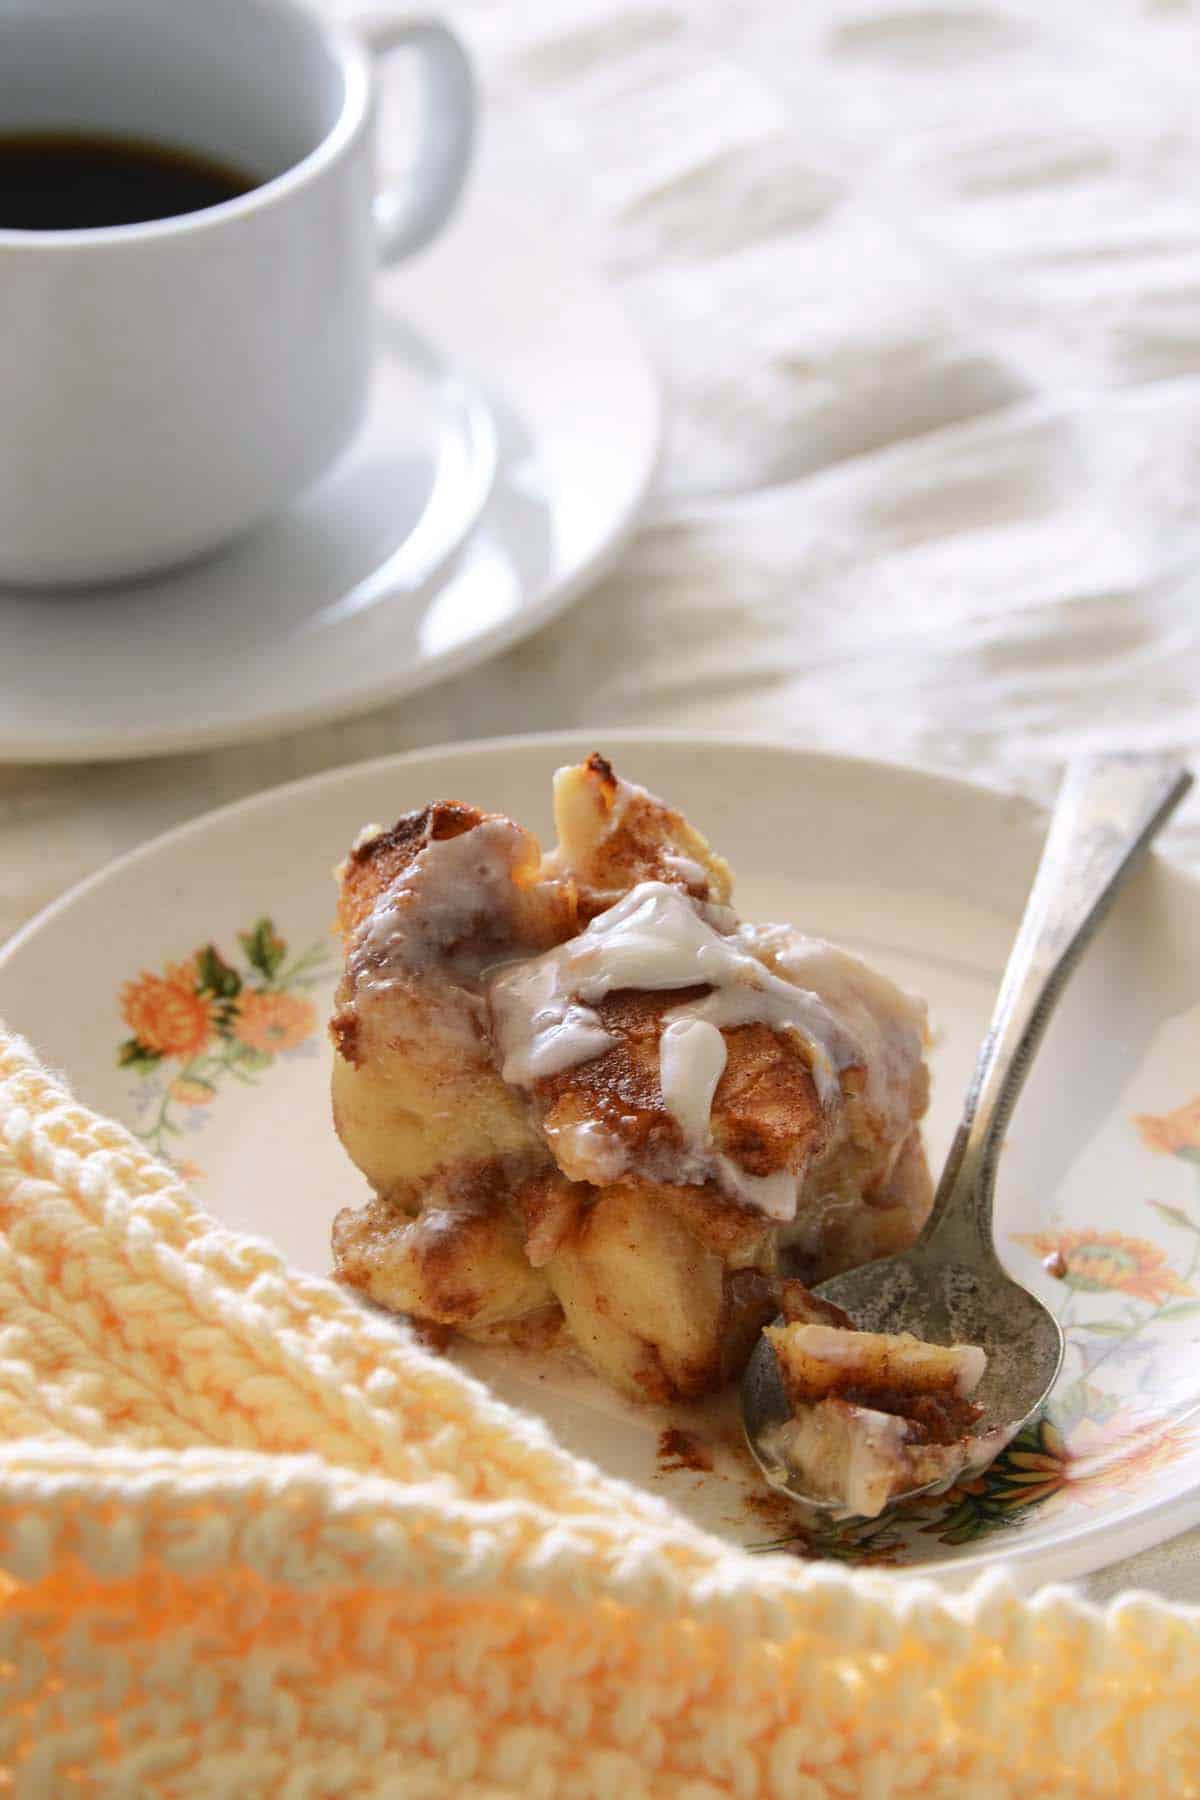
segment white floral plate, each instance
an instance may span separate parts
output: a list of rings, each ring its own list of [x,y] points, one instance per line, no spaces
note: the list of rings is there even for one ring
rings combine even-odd
[[[603,747],[627,774],[680,803],[734,864],[744,914],[789,919],[855,947],[930,999],[936,1031],[930,1152],[943,1156],[1040,844],[1041,817],[1027,804],[924,773],[760,745],[609,732],[483,743],[374,762],[279,789],[192,823],[125,858],[54,905],[0,953],[0,1011],[90,1103],[114,1113],[185,1170],[211,1208],[233,1226],[272,1237],[300,1267],[326,1272],[331,1217],[364,1191],[331,1132],[327,1094],[330,1055],[322,1027],[334,980],[331,869],[360,825],[447,795],[505,810],[548,835],[550,774],[559,763]],[[1200,1521],[1200,887],[1158,859],[1126,894],[1075,978],[1014,1120],[998,1185],[998,1241],[1011,1271],[1043,1292],[1068,1329],[1068,1361],[1047,1413],[982,1478],[874,1521],[822,1525],[763,1492],[740,1450],[729,1404],[668,1416],[632,1407],[569,1365],[474,1349],[461,1359],[511,1401],[541,1413],[571,1448],[672,1500],[695,1520],[742,1544],[961,1575],[1000,1555],[1042,1576],[1068,1577],[1119,1559]]]

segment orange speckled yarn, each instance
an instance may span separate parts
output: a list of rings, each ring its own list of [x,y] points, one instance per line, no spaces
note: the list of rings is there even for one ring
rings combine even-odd
[[[16,1039],[0,1037],[0,1793],[26,1800],[75,1795],[387,1800],[638,1800],[754,1800],[1094,1800],[1200,1796],[1200,1625],[1195,1614],[1141,1596],[1098,1612],[1058,1589],[1024,1602],[998,1576],[953,1599],[927,1583],[742,1554],[690,1527],[664,1504],[600,1477],[557,1448],[547,1433],[324,1282],[290,1272],[269,1245],[221,1230],[125,1131],[80,1107]]]

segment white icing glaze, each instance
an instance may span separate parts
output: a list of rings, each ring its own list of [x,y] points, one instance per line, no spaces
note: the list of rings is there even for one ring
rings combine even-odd
[[[879,1334],[858,1332],[843,1327],[810,1323],[796,1326],[789,1334],[788,1341],[802,1349],[807,1356],[842,1367],[848,1364],[861,1364],[869,1351],[874,1350],[878,1355],[884,1341]]]
[[[528,856],[528,839],[507,819],[487,819],[457,836],[428,842],[378,899],[356,937],[347,963],[359,986],[385,989],[403,976],[439,967],[461,976],[479,974],[486,960],[496,961],[499,931],[514,912],[513,868]]]
[[[503,1056],[501,1076],[510,1085],[529,1087],[539,1079],[562,1072],[601,1054],[615,1043],[594,1012],[574,999],[559,983],[555,951],[544,956],[502,967],[491,980],[489,993],[497,1042]]]
[[[530,860],[531,839],[508,819],[486,819],[458,836],[424,842],[405,870],[390,882],[356,932],[347,957],[347,982],[355,1005],[386,1002],[391,991],[419,982],[427,1026],[444,1043],[476,1058],[487,1051],[487,1007],[479,983],[484,969],[519,946],[522,940],[522,894],[512,874]]]
[[[850,1515],[874,1517],[880,1513],[908,1467],[908,1423],[900,1417],[837,1401],[798,1407],[792,1417],[763,1433],[762,1447],[781,1467],[780,1474],[791,1472],[808,1495],[836,1502]]]
[[[856,1049],[819,997],[772,973],[736,934],[721,935],[703,918],[685,893],[665,882],[643,882],[591,922],[584,932],[532,962],[500,970],[492,981],[489,997],[505,1057],[524,1050],[525,1041],[558,1022],[556,1010],[548,1010],[550,996],[593,1003],[622,988],[654,993],[703,984],[714,987],[716,993],[673,1012],[668,1021],[697,1017],[719,1026],[758,1021],[799,1034],[811,1050],[818,1087],[826,1101],[835,1093],[837,1070],[853,1059]],[[551,970],[550,983],[534,982],[533,971]],[[528,1001],[535,996],[540,1004],[535,1010]]]
[[[699,1018],[683,1016],[667,1022],[660,1037],[660,1080],[665,1110],[678,1122],[686,1149],[701,1152],[709,1148],[711,1141],[710,1117],[713,1098],[725,1067],[727,1055],[724,1039],[715,1025]]]
[[[907,1422],[901,1418],[856,1405],[847,1419],[848,1448],[842,1473],[841,1496],[852,1515],[877,1516],[893,1489],[897,1475],[904,1465],[904,1447],[908,1433]]]
[[[860,958],[823,940],[808,937],[786,925],[742,925],[736,934],[739,942],[787,980],[819,996],[858,1047],[857,1061],[866,1073],[865,1098],[881,1118],[889,1136],[901,1138],[911,1113],[909,1088],[914,1068],[919,1064],[928,1026],[925,1002],[903,990]]]
[[[705,895],[710,891],[708,874],[701,864],[693,858],[678,853],[664,853],[661,860],[665,868],[671,873],[677,876],[690,888],[700,889]]]
[[[808,1322],[794,1328],[788,1338],[810,1358],[840,1368],[857,1367],[863,1370],[864,1386],[884,1379],[888,1386],[915,1393],[925,1392],[936,1369],[953,1371],[955,1394],[965,1398],[978,1386],[986,1367],[987,1355],[979,1346],[960,1344],[947,1346],[929,1343],[907,1332],[895,1334],[856,1331],[843,1327]]]
[[[794,1220],[797,1207],[797,1177],[786,1168],[764,1176],[753,1176],[725,1154],[715,1157],[715,1171],[721,1186],[746,1204],[773,1220],[786,1223]]]
[[[556,1161],[563,1174],[570,1180],[585,1182],[595,1186],[604,1186],[616,1181],[626,1172],[629,1160],[628,1150],[623,1141],[600,1121],[589,1119],[548,1128],[546,1135],[552,1144]]]
[[[683,891],[664,882],[642,882],[595,920],[577,937],[537,958],[496,970],[489,984],[488,998],[505,1081],[522,1086],[592,1059],[614,1042],[589,1006],[620,989],[660,992],[704,984],[714,991],[667,1013],[660,1050],[660,1077],[666,1110],[679,1122],[685,1146],[686,1181],[716,1178],[725,1190],[774,1219],[791,1220],[796,1211],[797,1177],[785,1170],[763,1177],[751,1176],[729,1157],[712,1155],[709,1117],[725,1054],[720,1029],[757,1021],[798,1036],[806,1047],[818,1093],[827,1109],[839,1102],[839,1071],[860,1059],[864,1051],[819,995],[776,974],[760,960],[754,940],[739,932],[719,933]]]
[[[987,1356],[981,1347],[969,1345],[954,1346],[954,1356],[958,1365],[957,1376],[957,1392],[962,1397],[968,1397],[979,1384],[986,1369]]]

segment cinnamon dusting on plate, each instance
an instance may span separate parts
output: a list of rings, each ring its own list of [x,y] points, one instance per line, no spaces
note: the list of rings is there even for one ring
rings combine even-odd
[[[676,1427],[667,1427],[659,1434],[657,1454],[661,1472],[690,1471],[700,1473],[710,1472],[713,1466],[710,1451],[701,1439],[691,1433]]]

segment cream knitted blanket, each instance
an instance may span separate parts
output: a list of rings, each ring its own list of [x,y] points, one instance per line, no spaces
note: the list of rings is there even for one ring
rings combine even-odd
[[[18,1796],[436,1797],[606,1800],[921,1796],[928,1800],[1200,1794],[1200,1625],[1191,1613],[1134,1597],[1101,1614],[1058,1590],[1026,1603],[996,1578],[955,1601],[930,1585],[734,1552],[558,1449],[547,1434],[327,1283],[290,1271],[267,1244],[222,1230],[124,1130],[80,1107],[17,1040],[0,1035],[0,1739],[0,1791]]]

